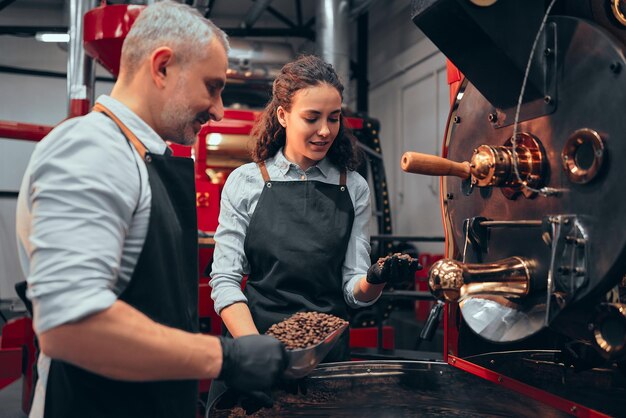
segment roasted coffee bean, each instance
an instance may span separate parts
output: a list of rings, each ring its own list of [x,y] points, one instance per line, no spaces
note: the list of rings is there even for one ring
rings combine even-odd
[[[287,349],[300,349],[309,347],[319,343],[329,336],[333,332],[348,322],[342,319],[332,315],[316,312],[300,312],[279,323],[272,325],[266,333],[275,337],[285,344]]]
[[[378,265],[382,268],[385,262],[385,261],[394,256],[397,256],[397,258],[405,260],[409,262],[411,262],[413,259],[410,255],[401,253],[396,253],[383,257],[382,257],[377,260]]]

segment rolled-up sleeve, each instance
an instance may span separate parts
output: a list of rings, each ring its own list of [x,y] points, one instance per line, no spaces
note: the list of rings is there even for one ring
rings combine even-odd
[[[215,236],[215,247],[210,284],[212,288],[211,296],[214,302],[215,311],[219,314],[222,309],[235,303],[248,301],[241,289],[243,276],[249,272],[248,262],[244,250],[244,243],[250,219],[248,209],[251,199],[251,186],[241,167],[229,175],[222,191],[219,219],[219,224]]]
[[[361,278],[365,276],[370,264],[370,250],[369,223],[371,215],[371,208],[369,187],[365,179],[355,172],[351,172],[353,186],[348,188],[354,190],[354,204],[355,216],[351,234],[346,253],[343,269],[343,277],[344,297],[348,305],[355,308],[369,306],[376,302],[378,298],[365,302],[357,300],[354,295],[354,288]]]
[[[28,297],[33,301],[35,330],[39,333],[103,310],[112,305],[118,297],[113,290],[118,277],[124,243],[140,192],[136,163],[125,139],[112,141],[110,137],[71,123],[67,123],[57,129],[34,153],[20,192],[20,198],[26,200],[30,216],[28,236],[21,238],[30,256],[27,275],[28,285]]]

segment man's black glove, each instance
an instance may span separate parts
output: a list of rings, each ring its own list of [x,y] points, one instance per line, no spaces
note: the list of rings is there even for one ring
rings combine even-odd
[[[246,414],[249,415],[253,414],[263,408],[272,408],[273,404],[273,400],[269,391],[260,391],[242,392],[235,389],[229,388],[219,399],[214,408],[218,410],[227,409],[231,409],[238,405],[245,410]]]
[[[413,280],[416,271],[422,268],[418,260],[411,257],[405,254],[396,253],[387,257],[381,258],[368,269],[366,279],[368,283],[375,284],[382,284],[390,281],[395,282],[400,282]]]
[[[275,338],[268,335],[248,335],[236,339],[220,337],[223,353],[223,362],[221,371],[218,379],[224,381],[228,387],[245,393],[262,390],[269,390],[282,375],[288,363],[287,357],[283,344]]]

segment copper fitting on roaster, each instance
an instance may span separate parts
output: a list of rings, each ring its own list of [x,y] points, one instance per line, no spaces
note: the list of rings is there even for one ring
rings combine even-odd
[[[465,180],[471,180],[471,185],[479,187],[500,187],[505,195],[510,199],[520,192],[529,198],[534,194],[526,187],[537,188],[541,186],[543,172],[544,158],[543,151],[539,142],[528,133],[519,133],[514,146],[512,139],[507,140],[503,146],[482,145],[475,149],[470,161],[458,163],[447,159],[430,155],[412,152],[407,152],[402,155],[401,168],[407,172],[419,174],[442,176],[450,175],[459,177]]]
[[[465,263],[450,259],[442,259],[433,264],[429,272],[429,287],[432,294],[438,299],[451,302],[473,295],[495,295],[509,297],[522,297],[528,295],[530,288],[532,262],[520,257],[511,257],[490,263],[480,264]]]
[[[610,359],[623,358],[626,356],[626,305],[617,303],[608,303],[599,305],[596,314],[589,327],[592,332],[594,337],[593,341],[601,353],[606,357]]]

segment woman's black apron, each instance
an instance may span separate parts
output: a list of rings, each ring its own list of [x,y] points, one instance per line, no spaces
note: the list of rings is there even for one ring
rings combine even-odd
[[[197,228],[195,187],[193,163],[192,159],[150,154],[143,145],[113,113],[99,103],[93,109],[104,113],[116,122],[130,143],[134,145],[146,163],[152,195],[152,200],[148,232],[141,253],[129,284],[119,298],[161,324],[191,332],[198,332]],[[146,382],[131,382],[109,379],[61,361],[52,360],[47,383],[44,416],[58,418],[86,417],[95,418],[179,417],[195,418],[198,397],[196,380]]]
[[[346,184],[346,173],[341,173],[339,186],[317,181],[271,181],[265,163],[258,163],[264,182],[264,187],[249,224],[244,243],[244,249],[250,268],[244,292],[255,324],[260,333],[265,333],[270,326],[282,321],[297,312],[306,311],[323,312],[347,319],[347,306],[343,295],[342,270],[354,219],[354,209]],[[349,359],[349,333],[345,332],[331,352],[325,357],[324,362],[345,361]],[[212,382],[207,402],[207,412],[227,389],[223,381],[216,380]]]
[[[296,312],[313,311],[330,314],[347,319],[347,310],[342,283],[344,261],[354,219],[354,208],[346,186],[346,174],[342,173],[339,186],[317,181],[271,181],[264,163],[260,163],[259,167],[264,180],[264,188],[250,221],[244,244],[244,249],[250,268],[245,290],[249,308],[258,331],[263,334],[271,325],[282,321]],[[349,360],[349,335],[347,331],[336,346],[325,358],[325,362]]]

